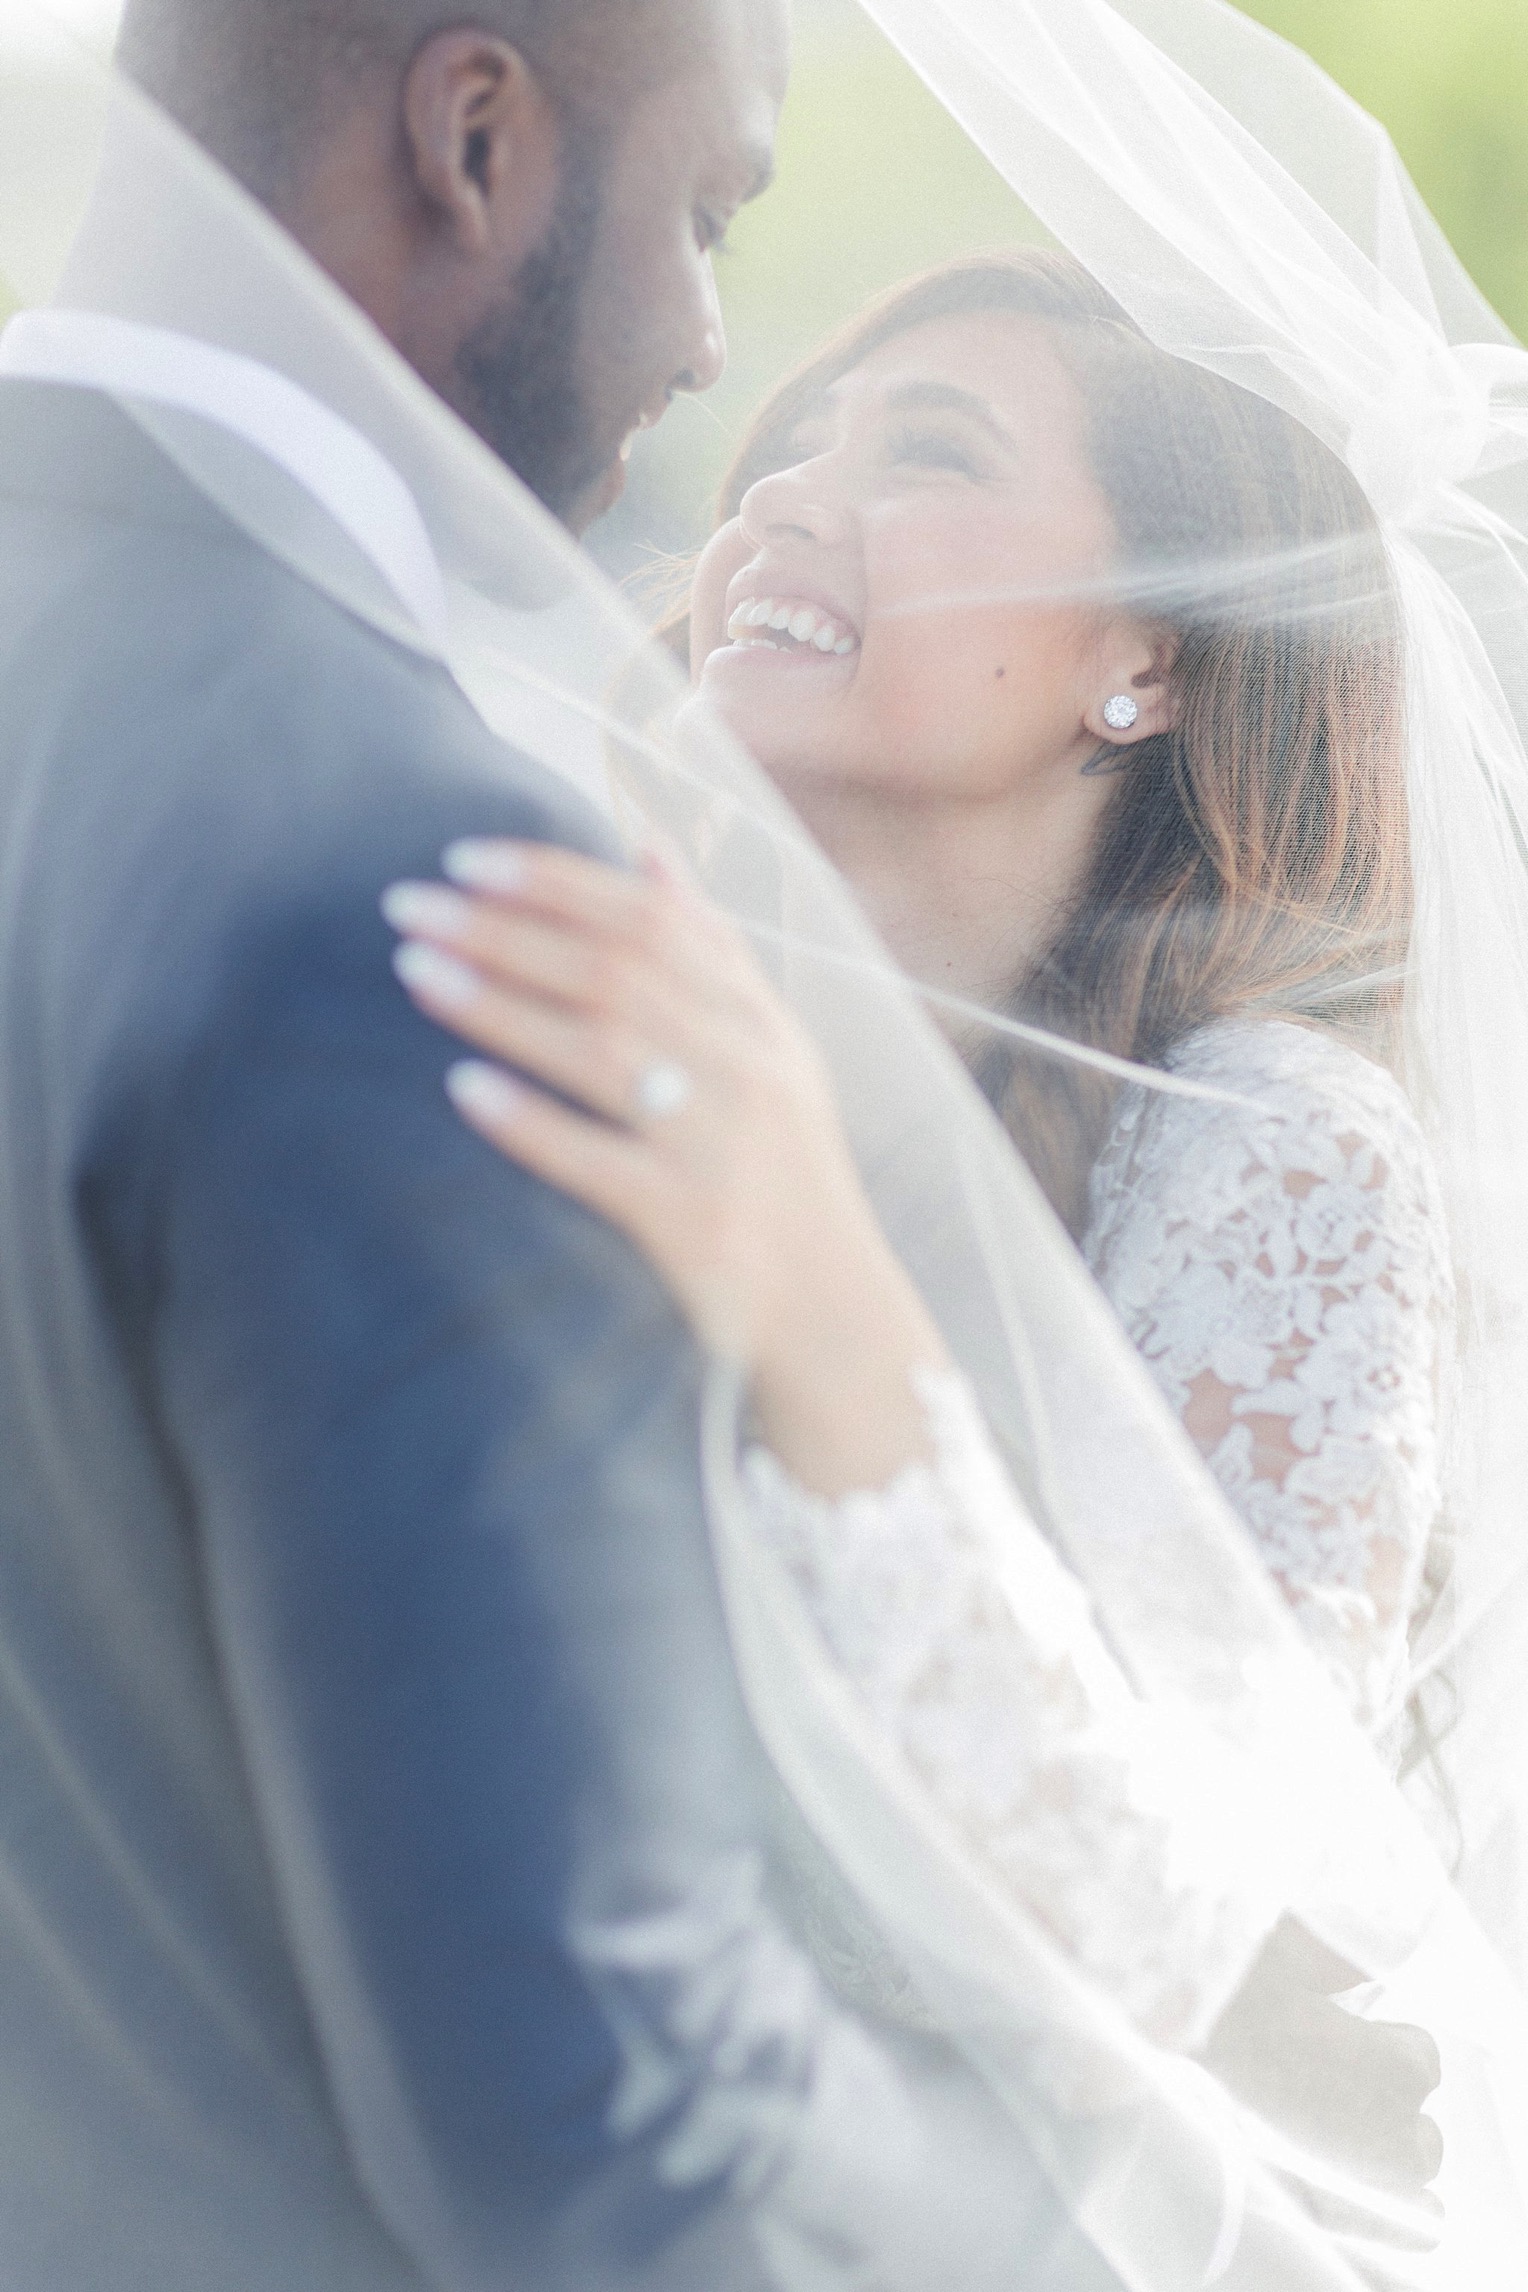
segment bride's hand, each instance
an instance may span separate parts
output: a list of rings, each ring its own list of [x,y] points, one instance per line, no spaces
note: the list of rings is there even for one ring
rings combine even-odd
[[[404,939],[395,961],[404,984],[424,1011],[505,1066],[472,1060],[453,1069],[449,1085],[460,1114],[504,1154],[620,1227],[663,1277],[706,1347],[745,1366],[766,1436],[797,1475],[826,1494],[883,1482],[927,1447],[913,1372],[945,1363],[940,1336],[881,1232],[858,1179],[823,1062],[734,927],[696,893],[652,872],[636,877],[553,846],[487,842],[458,845],[446,857],[453,885],[395,885],[383,908]]]

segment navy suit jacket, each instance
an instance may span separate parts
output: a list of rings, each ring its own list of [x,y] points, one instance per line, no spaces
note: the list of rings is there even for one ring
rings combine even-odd
[[[453,1049],[396,987],[377,897],[392,879],[431,874],[448,839],[499,832],[602,849],[602,829],[565,788],[491,736],[444,672],[343,612],[235,530],[104,398],[0,382],[0,2284],[16,2292],[759,2292],[806,2250],[810,2282],[872,2292],[1033,2292],[1097,2280],[1004,2114],[938,2049],[898,2068],[833,2008],[762,1906],[751,1746],[727,1652],[698,1484],[699,1363],[661,1287],[617,1234],[495,1155],[455,1119],[441,1085]]]
[[[457,1121],[441,1089],[452,1048],[397,989],[377,896],[465,832],[553,839],[598,852],[602,831],[566,788],[492,738],[448,678],[309,589],[225,522],[116,408],[89,395],[8,382],[0,391],[0,2274],[9,2292],[183,2292],[695,2281],[716,2292],[765,2280],[733,2180],[810,2088],[833,2025],[758,1907],[747,1743],[726,1651],[697,1485],[697,1360],[659,1284],[615,1233],[500,1160]],[[733,2146],[675,2182],[668,2147],[725,2084],[737,2106]]]

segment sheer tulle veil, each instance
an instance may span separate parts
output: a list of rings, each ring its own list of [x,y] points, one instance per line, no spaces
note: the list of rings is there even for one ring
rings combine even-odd
[[[708,1435],[716,1533],[739,1661],[761,1739],[800,1815],[941,2028],[993,2085],[1122,2282],[1146,2292],[1224,2285],[1516,2284],[1528,2235],[1524,1683],[1528,1678],[1528,1165],[1528,360],[1458,267],[1381,133],[1300,55],[1214,0],[865,0],[866,9],[1031,211],[1161,349],[1276,403],[1341,457],[1376,515],[1402,614],[1414,928],[1404,975],[1405,1071],[1442,1175],[1462,1306],[1458,1372],[1448,1401],[1448,1579],[1418,1628],[1409,1693],[1439,1681],[1451,1705],[1434,1776],[1398,1788],[1390,1759],[1356,1727],[988,1106],[791,812],[567,538],[254,203],[37,0],[0,0],[0,266],[22,303],[171,331],[289,377],[402,479],[421,522],[419,579],[401,591],[358,537],[254,444],[148,381],[117,391],[129,411],[227,515],[362,617],[448,665],[488,722],[582,784],[634,838],[660,832],[754,937],[831,1059],[856,1149],[885,1226],[938,1312],[1040,1522],[1078,1573],[1139,1694],[1186,1716],[1183,1806],[1205,1743],[1244,1771],[1244,1835],[1183,1843],[1262,1887],[1369,1978],[1363,2010],[1429,2026],[1445,2054],[1446,2232],[1431,2254],[1404,2209],[1237,2107],[1205,2068],[1151,2044],[992,1883],[855,1709],[733,1502],[731,1390],[719,1368]],[[1293,616],[1348,608],[1353,560],[1338,546],[1316,564],[1172,563],[1131,577],[1192,586],[1234,615],[1253,585]],[[37,357],[16,337],[10,371]]]

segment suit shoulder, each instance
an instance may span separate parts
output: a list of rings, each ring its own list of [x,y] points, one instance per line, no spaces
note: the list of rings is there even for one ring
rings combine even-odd
[[[59,796],[142,797],[152,811],[157,792],[197,808],[221,803],[234,818],[277,793],[298,837],[321,836],[325,809],[353,818],[358,797],[367,813],[410,800],[429,809],[449,787],[510,796],[552,833],[598,842],[599,828],[569,783],[495,736],[444,669],[339,604],[232,523],[120,409],[89,394],[5,382],[0,430],[0,678],[9,708],[0,748],[47,772]]]
[[[524,834],[607,851],[605,828],[570,783],[489,728],[444,666],[388,638],[236,533],[132,525],[97,532],[75,552],[70,579],[54,582],[57,610],[0,648],[14,734],[45,738],[50,791],[64,808],[84,807],[97,842],[122,824],[130,842],[157,825],[183,848],[191,842],[237,874],[313,864],[321,850],[364,863],[365,846],[476,832]]]

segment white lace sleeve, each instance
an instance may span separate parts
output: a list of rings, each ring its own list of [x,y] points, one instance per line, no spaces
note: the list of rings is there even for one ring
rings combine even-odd
[[[829,1502],[807,1495],[765,1451],[747,1456],[743,1476],[757,1529],[794,1578],[836,1663],[989,1872],[1157,2042],[1191,2048],[1205,2036],[1282,1909],[1278,1848],[1252,1810],[1244,1759],[1192,1720],[1143,1705],[1104,1645],[1085,1595],[1025,1513],[965,1384],[954,1376],[925,1381],[936,1463],[908,1470],[889,1490]]]
[[[1285,1023],[1263,1022],[1206,1029],[1173,1061],[1176,1071],[1239,1095],[1248,1103],[1226,1105],[1130,1092],[1095,1178],[1087,1255],[1126,1328],[1254,1537],[1312,1641],[1364,1720],[1382,1714],[1404,1658],[1407,1626],[1438,1505],[1437,1405],[1452,1304],[1442,1216],[1426,1146],[1405,1098],[1391,1076],[1331,1039]]]

